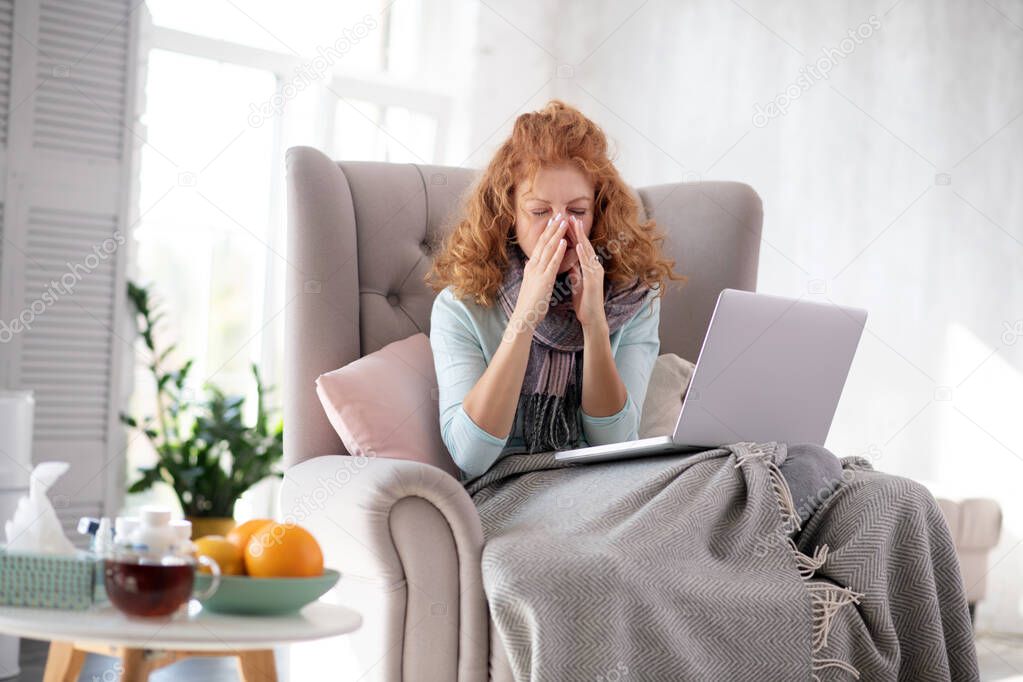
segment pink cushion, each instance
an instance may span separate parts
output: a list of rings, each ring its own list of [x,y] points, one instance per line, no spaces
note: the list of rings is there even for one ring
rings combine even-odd
[[[319,376],[316,382],[317,393],[328,417],[350,454],[419,461],[439,467],[457,478],[458,470],[442,441],[440,430],[437,382],[429,338],[422,332],[390,344],[341,368]]]

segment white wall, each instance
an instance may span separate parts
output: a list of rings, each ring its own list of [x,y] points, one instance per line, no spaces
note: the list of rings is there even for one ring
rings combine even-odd
[[[868,307],[871,315],[827,446],[840,456],[859,454],[873,459],[875,468],[929,482],[939,494],[995,496],[1006,512],[1003,539],[992,555],[988,597],[979,608],[979,627],[1023,633],[1023,503],[1017,489],[1023,478],[1023,153],[1023,0],[826,2],[586,2],[530,3],[490,0],[480,9],[469,149],[481,146],[467,164],[481,166],[510,129],[512,118],[556,96],[575,104],[601,124],[617,144],[619,168],[635,186],[697,178],[739,180],[750,184],[764,197],[765,221],[759,288],[764,291]],[[790,86],[794,87],[784,115],[753,117]],[[823,57],[822,48],[832,48],[827,79],[800,71]]]

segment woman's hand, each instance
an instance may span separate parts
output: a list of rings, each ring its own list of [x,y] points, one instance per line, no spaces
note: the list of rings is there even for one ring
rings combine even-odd
[[[534,328],[547,314],[557,273],[567,248],[567,241],[564,237],[569,224],[560,213],[551,219],[535,245],[533,252],[524,265],[523,277],[515,307],[514,317]]]
[[[568,226],[558,216],[550,221],[534,247],[532,255],[525,263],[517,300],[500,345],[473,388],[464,396],[462,405],[467,416],[476,426],[497,438],[507,439],[512,431],[518,400],[526,369],[536,325],[544,318],[548,310],[557,272],[567,249],[567,242],[563,237]]]
[[[572,287],[573,305],[577,318],[586,332],[603,330],[608,327],[604,305],[604,269],[583,229],[582,222],[573,216],[572,227],[576,243],[575,247],[578,257],[577,263],[573,265],[569,276]]]

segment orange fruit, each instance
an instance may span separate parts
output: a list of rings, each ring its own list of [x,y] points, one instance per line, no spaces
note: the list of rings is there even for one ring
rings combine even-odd
[[[247,573],[253,577],[311,577],[323,575],[323,555],[319,544],[309,532],[296,524],[270,523],[254,533],[246,546],[244,554]]]
[[[214,560],[218,564],[223,575],[242,575],[245,571],[244,553],[238,546],[219,535],[208,535],[194,541],[197,555],[206,556]],[[205,573],[210,573],[209,569],[200,563],[199,570]]]
[[[273,519],[264,519],[260,518],[247,521],[236,527],[227,534],[227,539],[236,545],[243,552],[253,534],[268,524],[273,523]]]

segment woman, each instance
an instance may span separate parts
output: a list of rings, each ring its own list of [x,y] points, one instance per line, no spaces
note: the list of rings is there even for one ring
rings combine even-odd
[[[640,222],[636,202],[609,159],[603,131],[575,109],[553,100],[543,110],[522,115],[468,197],[466,210],[434,262],[428,281],[436,290],[430,334],[438,381],[442,437],[479,512],[485,538],[482,565],[489,606],[517,679],[533,678],[534,666],[551,680],[602,677],[613,661],[646,674],[652,649],[663,672],[701,663],[742,666],[734,660],[691,654],[692,637],[734,630],[734,619],[749,615],[739,595],[768,579],[770,591],[750,597],[771,608],[771,627],[742,631],[770,648],[785,640],[792,656],[758,656],[756,646],[729,649],[750,669],[786,665],[818,671],[837,666],[870,679],[940,679],[976,679],[976,659],[953,542],[932,495],[919,483],[842,462],[822,446],[787,443],[787,458],[772,470],[770,487],[787,510],[779,539],[771,532],[748,544],[741,521],[775,518],[762,502],[767,488],[752,466],[743,475],[721,474],[714,452],[559,469],[551,450],[635,439],[650,374],[659,350],[660,299],[669,280],[684,280],[658,249],[663,240],[653,221]],[[797,622],[810,603],[813,630]],[[658,638],[656,646],[639,644],[636,633]],[[741,608],[723,608],[729,598],[738,598]],[[838,607],[863,600],[859,611]],[[950,623],[943,635],[929,625]],[[627,624],[607,614],[628,614]],[[706,589],[704,579],[724,590]]]
[[[607,154],[607,140],[601,129],[577,110],[555,99],[540,111],[522,115],[468,197],[466,211],[435,260],[426,280],[439,291],[433,306],[430,333],[439,387],[442,438],[466,480],[483,474],[505,455],[521,452],[542,452],[638,439],[640,412],[659,347],[660,300],[668,280],[685,280],[659,250],[664,238],[653,221],[640,222],[637,203]],[[821,490],[842,480],[839,459],[821,447],[790,447],[789,458],[782,467],[803,520],[808,517]]]

